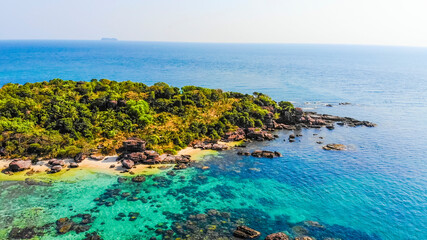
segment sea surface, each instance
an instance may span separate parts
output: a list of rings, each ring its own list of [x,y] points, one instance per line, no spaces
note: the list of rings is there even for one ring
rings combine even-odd
[[[144,82],[149,85],[160,81],[175,86],[193,85],[249,93],[256,91],[268,94],[276,100],[288,100],[305,109],[370,121],[379,125],[374,128],[359,127],[353,128],[336,126],[335,130],[319,129],[303,129],[294,144],[287,141],[288,131],[277,131],[279,138],[273,141],[247,144],[247,150],[262,149],[280,151],[284,157],[269,159],[237,156],[237,149],[206,156],[194,168],[178,171],[176,176],[167,175],[168,170],[148,177],[146,182],[139,184],[129,182],[119,183],[116,176],[98,173],[81,174],[73,181],[55,181],[52,186],[29,186],[22,182],[0,181],[0,238],[6,238],[13,227],[39,227],[63,217],[86,213],[92,214],[91,232],[96,231],[105,239],[163,239],[154,231],[193,229],[194,239],[215,239],[228,234],[236,225],[245,224],[262,232],[263,236],[281,230],[292,236],[310,235],[317,238],[404,240],[426,239],[427,221],[427,48],[336,45],[226,44],[84,41],[0,41],[0,84],[44,81],[56,78],[86,81],[104,78],[120,81],[128,80]],[[73,232],[57,236],[54,225],[45,229],[41,239],[83,239],[86,234]],[[323,151],[319,142],[348,144],[349,151],[335,152]],[[128,197],[114,196],[111,191],[129,192],[137,201]],[[113,202],[112,206],[98,205],[97,196]],[[129,217],[129,213],[139,213],[136,220]],[[201,166],[208,166],[210,170],[202,170]],[[306,221],[318,221],[320,226]],[[351,105],[338,105],[348,101]]]

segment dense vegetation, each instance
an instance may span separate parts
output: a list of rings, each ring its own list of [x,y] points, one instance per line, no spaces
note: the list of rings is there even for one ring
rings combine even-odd
[[[99,149],[105,154],[111,154],[121,145],[121,141],[130,136],[136,136],[146,140],[149,147],[160,152],[174,152],[186,146],[195,139],[219,139],[225,132],[234,130],[238,127],[261,127],[268,110],[274,108],[277,115],[282,111],[289,111],[294,107],[288,102],[277,103],[267,96],[259,93],[251,95],[192,86],[187,86],[182,88],[172,87],[164,83],[158,83],[151,86],[131,81],[117,82],[105,79],[86,82],[67,81],[59,79],[55,79],[48,82],[28,83],[23,85],[17,84],[5,84],[0,91],[0,155],[8,157],[71,157],[81,152],[88,152],[93,149]]]

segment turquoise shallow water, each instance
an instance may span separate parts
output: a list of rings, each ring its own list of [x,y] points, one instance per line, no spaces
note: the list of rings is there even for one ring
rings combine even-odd
[[[225,235],[237,224],[243,222],[267,234],[277,231],[285,231],[294,236],[307,232],[319,239],[330,237],[349,239],[423,239],[427,223],[427,163],[425,158],[427,125],[425,121],[427,92],[427,50],[423,48],[295,45],[243,45],[209,44],[67,42],[53,41],[19,42],[2,41],[0,45],[0,83],[12,82],[41,81],[56,77],[78,80],[106,77],[115,80],[131,79],[149,84],[160,81],[179,86],[191,84],[244,92],[262,91],[278,100],[294,100],[296,105],[320,112],[352,117],[377,123],[377,128],[356,128],[338,127],[334,130],[302,130],[302,136],[294,143],[283,141],[290,132],[279,131],[280,138],[275,141],[249,144],[248,149],[278,150],[285,156],[275,159],[261,159],[237,156],[235,150],[222,152],[218,155],[205,157],[200,164],[211,167],[206,171],[196,168],[180,171],[173,178],[162,172],[156,182],[151,177],[143,184],[124,183],[118,184],[117,177],[101,174],[89,174],[78,182],[55,182],[52,187],[26,185],[20,182],[1,182],[0,203],[0,234],[6,234],[14,226],[38,226],[80,213],[91,213],[95,219],[89,232],[96,231],[106,239],[147,239],[154,236],[157,228],[174,229],[196,213],[205,213],[212,208],[228,214],[210,218],[196,228],[198,235],[206,233],[214,225]],[[94,199],[101,196],[109,189],[118,189],[148,201],[128,201],[117,196],[112,207],[98,206]],[[317,142],[323,137],[323,143],[342,143],[350,146],[350,150],[343,152],[325,152]],[[82,239],[85,233],[57,236],[52,226],[48,227],[43,239]],[[317,221],[326,228],[307,226],[306,220]],[[137,212],[141,215],[134,221],[129,221],[129,212]],[[336,103],[346,101],[354,104],[341,106]],[[116,221],[119,213],[123,213],[127,216]],[[326,108],[325,103],[332,103],[334,107]]]

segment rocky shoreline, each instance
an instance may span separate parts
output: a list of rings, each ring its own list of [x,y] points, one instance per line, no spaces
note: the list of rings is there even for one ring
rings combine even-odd
[[[238,128],[237,130],[225,133],[220,142],[216,141],[194,141],[189,147],[195,149],[220,151],[227,150],[231,148],[229,143],[240,141],[246,142],[257,141],[270,141],[279,137],[271,132],[277,130],[299,130],[303,128],[326,128],[330,130],[335,129],[335,124],[339,126],[358,127],[356,126],[375,127],[376,124],[366,121],[361,121],[347,117],[342,117],[325,114],[319,114],[315,112],[305,112],[300,108],[296,108],[293,112],[288,112],[282,118],[274,119],[273,111],[266,115],[265,124],[262,128]],[[132,174],[137,165],[148,167],[155,165],[170,164],[174,165],[174,170],[185,169],[192,165],[193,160],[191,154],[180,154],[176,155],[168,154],[160,154],[153,150],[147,149],[145,140],[137,138],[129,138],[123,142],[121,147],[117,150],[120,154],[116,160],[116,163],[112,163],[109,168],[118,170],[122,173],[128,173]],[[94,151],[92,154],[79,153],[74,157],[74,161],[67,164],[64,160],[58,159],[52,159],[47,162],[45,171],[49,173],[55,173],[63,171],[64,169],[79,168],[83,160],[90,159],[97,161],[103,161],[106,157]],[[13,159],[6,168],[1,171],[5,174],[11,174],[22,171],[32,169],[33,166],[31,160]],[[257,150],[251,153],[246,151],[238,151],[238,155],[268,158],[281,157],[281,153],[262,150]],[[339,144],[326,144],[322,149],[339,151],[346,150],[346,146]],[[295,142],[295,134],[289,134],[288,142]],[[38,171],[30,171],[30,175]],[[244,147],[244,145],[237,147]]]

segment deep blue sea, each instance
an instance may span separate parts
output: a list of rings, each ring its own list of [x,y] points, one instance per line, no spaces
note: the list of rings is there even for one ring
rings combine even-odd
[[[196,168],[180,172],[186,180],[175,177],[168,181],[168,187],[160,187],[150,178],[142,188],[142,195],[153,200],[147,204],[118,200],[113,207],[99,207],[92,228],[106,239],[148,239],[156,234],[150,228],[161,223],[169,226],[178,220],[164,214],[165,210],[177,213],[185,220],[190,213],[205,213],[209,208],[229,212],[250,226],[267,234],[282,230],[292,236],[311,235],[317,238],[407,240],[426,239],[427,221],[427,48],[335,45],[261,44],[220,44],[88,41],[0,41],[0,84],[44,81],[57,78],[87,81],[104,78],[119,81],[129,80],[143,82],[148,85],[158,82],[165,82],[174,86],[194,85],[248,93],[256,91],[268,94],[276,100],[288,100],[305,109],[370,121],[379,125],[374,128],[359,127],[353,128],[336,126],[335,130],[319,129],[302,130],[296,142],[283,141],[291,132],[278,131],[280,138],[274,141],[248,144],[249,149],[277,150],[283,154],[282,158],[265,159],[237,156],[235,149],[204,157],[200,162],[211,169],[206,171]],[[73,182],[58,182],[49,188],[41,186],[25,186],[19,182],[1,182],[0,203],[0,236],[4,236],[13,224],[20,226],[46,221],[51,221],[96,207],[93,199],[104,193],[106,188],[117,187],[116,178],[102,173]],[[321,136],[324,143],[340,143],[348,145],[351,150],[340,152],[325,152],[317,142]],[[115,220],[117,213],[141,212],[141,217],[135,221]],[[57,236],[53,233],[45,235],[42,239],[81,239],[85,234]],[[325,228],[316,228],[303,223],[308,220],[320,222]],[[141,197],[131,184],[120,187]],[[352,105],[338,105],[348,101]],[[169,177],[163,171],[160,176]]]

